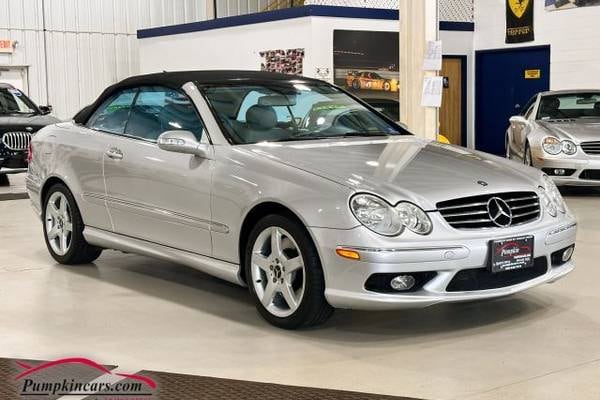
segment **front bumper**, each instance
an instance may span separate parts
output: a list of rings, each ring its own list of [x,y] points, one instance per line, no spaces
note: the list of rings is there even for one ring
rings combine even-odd
[[[359,227],[349,230],[340,230],[321,228],[310,228],[321,255],[326,283],[325,297],[333,307],[369,310],[380,310],[430,306],[437,303],[469,301],[508,296],[528,289],[543,283],[552,283],[574,270],[574,264],[571,260],[561,265],[552,265],[551,255],[575,244],[576,222],[572,216],[566,215],[559,219],[545,218],[541,221],[514,228],[473,231],[458,231],[446,226],[434,231],[430,237],[412,237],[406,233],[397,238],[385,238],[375,234],[363,227]],[[448,290],[450,284],[460,271],[477,269],[484,270],[490,261],[490,240],[515,237],[523,235],[535,235],[534,258],[538,261],[546,261],[547,269],[540,275],[518,283],[486,290],[452,291]],[[421,272],[435,272],[435,276],[414,292],[381,293],[365,289],[365,284],[372,274],[394,274],[411,273],[416,274]],[[354,261],[338,256],[335,251],[339,246],[357,248],[361,255],[361,261]],[[442,220],[438,213],[431,213],[436,227]]]
[[[10,151],[6,149],[2,149],[0,152],[0,173],[4,174],[15,173],[19,173],[27,171],[28,164],[27,163],[27,156],[26,152],[20,151]]]
[[[534,156],[534,166],[541,169],[556,169],[575,170],[568,176],[555,176],[549,171],[545,171],[553,180],[558,186],[600,186],[600,156],[583,155],[567,156],[562,155],[556,156],[549,156],[544,153],[540,153]],[[599,179],[586,179],[587,173],[583,171],[599,171],[593,174]]]

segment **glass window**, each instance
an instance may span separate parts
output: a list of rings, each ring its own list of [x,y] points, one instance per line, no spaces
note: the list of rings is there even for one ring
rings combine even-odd
[[[593,92],[589,93],[578,93],[560,94],[546,95],[541,100],[537,117],[542,120],[563,119],[600,118],[600,92]]]
[[[30,114],[37,113],[37,109],[33,103],[18,89],[10,87],[0,87],[0,115],[21,114]]]
[[[319,139],[365,136],[381,136],[407,134],[402,128],[385,120],[336,87],[323,83],[288,81],[259,84],[237,84],[204,86],[202,90],[215,111],[231,141],[237,144],[244,144],[270,141],[314,140]]]
[[[178,130],[186,130],[192,132],[200,141],[202,137],[203,126],[194,106],[187,96],[179,91],[162,87],[141,87],[132,110],[126,127],[125,134],[149,140],[155,141],[163,133],[167,131]]]
[[[529,100],[523,108],[521,114],[523,116],[525,116],[533,107],[534,106],[537,99],[537,95],[535,95]]]
[[[123,134],[125,129],[133,101],[138,89],[128,89],[117,93],[105,101],[93,114],[89,120],[87,126],[92,129],[118,134]]]

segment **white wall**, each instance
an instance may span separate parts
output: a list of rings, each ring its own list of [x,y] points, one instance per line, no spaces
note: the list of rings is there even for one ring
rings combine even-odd
[[[579,88],[600,88],[600,7],[589,7],[549,12],[544,9],[544,1],[535,0],[534,19],[536,41],[517,45],[504,45],[505,35],[505,0],[475,0],[475,35],[474,46],[475,50],[505,48],[518,46],[551,45],[551,89],[555,90]]]
[[[139,65],[136,32],[139,28],[196,21],[206,19],[207,0],[44,0],[0,0],[0,38],[15,40],[19,42],[14,54],[0,54],[0,66],[23,65],[28,66],[29,94],[39,104],[53,104],[56,115],[61,118],[69,118],[78,110],[95,99],[103,88],[112,83],[139,72]],[[43,30],[45,18],[46,35]]]

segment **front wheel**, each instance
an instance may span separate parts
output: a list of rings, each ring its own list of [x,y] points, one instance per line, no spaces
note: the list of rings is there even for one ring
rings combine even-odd
[[[271,324],[284,329],[293,329],[318,325],[326,321],[334,310],[327,302],[324,295],[325,285],[321,263],[314,244],[303,226],[289,218],[279,215],[269,215],[259,221],[250,234],[245,253],[245,270],[250,293],[254,298],[258,311]]]
[[[47,247],[52,257],[58,262],[62,264],[83,264],[90,263],[95,260],[100,256],[102,249],[89,245],[86,241],[83,235],[84,224],[80,213],[73,196],[66,186],[62,184],[55,184],[49,190],[44,199],[43,214],[43,222],[44,234]]]

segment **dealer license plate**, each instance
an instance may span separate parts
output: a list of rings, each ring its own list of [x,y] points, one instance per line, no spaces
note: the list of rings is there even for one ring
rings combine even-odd
[[[513,270],[531,267],[534,261],[533,258],[534,236],[523,236],[519,237],[492,241],[491,273],[496,273]]]

